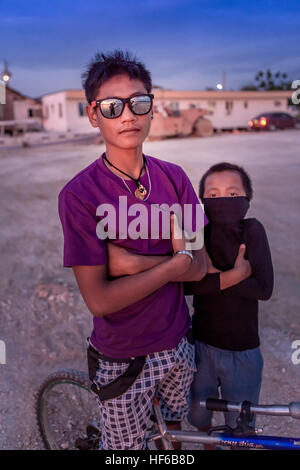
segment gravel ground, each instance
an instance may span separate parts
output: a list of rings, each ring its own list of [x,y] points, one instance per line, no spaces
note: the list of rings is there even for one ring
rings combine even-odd
[[[71,177],[98,157],[104,146],[76,143],[37,148],[0,150],[1,249],[0,280],[0,339],[6,343],[6,364],[0,364],[0,449],[43,449],[38,436],[34,413],[34,398],[36,390],[47,375],[61,368],[77,368],[85,370],[85,339],[92,327],[92,318],[81,298],[71,269],[62,268],[63,238],[57,212],[57,196],[60,189]],[[200,176],[212,164],[225,160],[244,165],[253,178],[255,197],[249,214],[261,220],[266,227],[272,251],[276,280],[274,292],[271,300],[260,304],[260,333],[265,364],[261,399],[261,403],[286,403],[299,400],[300,366],[292,363],[292,342],[300,339],[299,306],[300,251],[297,240],[300,227],[299,207],[300,199],[299,184],[300,168],[299,161],[300,131],[279,131],[274,133],[232,134],[203,138],[176,139],[157,142],[145,142],[144,153],[180,164],[188,174],[196,189]],[[291,435],[300,436],[300,423],[287,418],[258,418],[258,425],[264,424],[266,434]],[[187,450],[198,446],[185,445]]]

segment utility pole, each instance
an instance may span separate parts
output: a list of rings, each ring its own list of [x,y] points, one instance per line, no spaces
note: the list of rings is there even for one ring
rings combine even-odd
[[[222,76],[222,82],[223,90],[226,90],[226,71],[223,71]]]

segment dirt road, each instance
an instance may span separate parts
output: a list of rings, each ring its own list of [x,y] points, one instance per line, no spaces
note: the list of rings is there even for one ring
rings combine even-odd
[[[92,318],[80,297],[71,269],[62,268],[63,238],[57,212],[57,196],[60,189],[70,178],[100,155],[103,146],[66,144],[41,148],[0,151],[1,249],[0,278],[0,339],[6,343],[6,364],[0,364],[0,449],[38,449],[43,447],[38,439],[33,410],[34,393],[45,376],[58,369],[68,367],[85,369],[85,339],[91,330]],[[191,178],[196,190],[199,178],[211,164],[224,160],[241,164],[249,171],[254,183],[254,200],[249,214],[261,220],[266,228],[271,246],[276,278],[275,290],[271,300],[260,305],[260,333],[265,363],[261,402],[278,403],[300,400],[300,366],[292,363],[292,342],[300,339],[300,296],[299,292],[300,266],[299,232],[300,226],[299,206],[300,202],[299,178],[300,174],[300,131],[281,131],[273,133],[216,136],[211,138],[195,138],[145,143],[144,153],[180,164]],[[265,432],[300,436],[300,422],[296,423],[288,418],[264,418],[257,421],[266,424]]]

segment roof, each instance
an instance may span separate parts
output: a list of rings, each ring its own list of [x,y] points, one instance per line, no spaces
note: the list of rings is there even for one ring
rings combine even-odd
[[[288,90],[278,91],[219,91],[175,90],[154,88],[152,91],[156,98],[161,99],[209,99],[207,100],[225,99],[283,99],[291,97],[291,91]],[[84,90],[74,89],[66,89],[55,92],[46,94],[41,97],[58,94],[64,92],[66,95],[66,99],[78,99],[86,101],[85,93]]]
[[[65,93],[67,98],[70,99],[86,99],[85,96],[84,90],[76,89],[63,89],[53,92],[51,92],[41,95],[41,99],[42,98],[46,96],[54,95],[58,94]]]
[[[33,100],[39,103],[40,103],[39,99],[35,98],[32,98],[14,89],[8,85],[5,86],[6,92],[8,91],[16,95],[21,99],[28,99]]]
[[[291,97],[291,91],[224,91],[200,91],[170,90],[155,90],[154,93],[155,97],[161,99],[228,99],[278,99],[287,98]]]

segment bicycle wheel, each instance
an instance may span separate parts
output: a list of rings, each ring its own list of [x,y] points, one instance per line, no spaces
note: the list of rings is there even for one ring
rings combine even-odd
[[[36,414],[38,426],[45,447],[50,450],[98,449],[101,432],[99,428],[99,411],[96,396],[90,389],[90,383],[88,375],[83,372],[75,370],[62,370],[48,376],[39,389],[37,393],[36,402]]]

